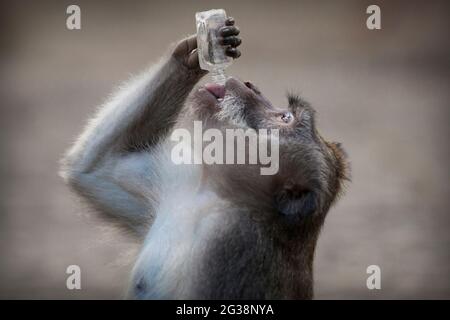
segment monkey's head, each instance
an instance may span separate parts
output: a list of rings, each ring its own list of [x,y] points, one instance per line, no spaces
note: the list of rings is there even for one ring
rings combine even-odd
[[[265,275],[246,275],[254,282],[259,283],[259,289],[251,288],[252,296],[269,292],[271,297],[311,297],[312,288],[304,289],[312,284],[312,260],[315,246],[319,232],[329,208],[341,192],[343,183],[347,179],[348,167],[345,154],[340,144],[326,141],[317,130],[315,122],[315,110],[306,102],[296,95],[289,95],[286,107],[275,107],[252,83],[230,78],[224,86],[209,84],[194,91],[189,103],[190,119],[201,120],[204,129],[215,128],[220,130],[225,138],[227,129],[254,129],[257,133],[262,129],[278,131],[279,158],[272,161],[278,161],[278,170],[270,175],[262,175],[260,169],[264,166],[259,159],[257,165],[214,165],[206,166],[212,185],[220,194],[229,199],[239,208],[245,208],[236,220],[235,227],[229,237],[222,237],[215,242],[214,257],[209,262],[211,266],[218,264],[227,265],[228,261],[235,259],[234,255],[249,248],[253,250],[252,262],[241,261],[241,263],[251,263],[252,272]],[[217,284],[233,280],[229,274],[223,275],[223,267],[218,267],[222,273],[217,272]],[[226,273],[233,274],[239,278],[239,272],[243,266],[238,263],[235,271],[231,265]],[[243,285],[235,284],[239,290],[246,290]],[[265,260],[265,256],[271,256],[270,261]],[[311,279],[305,279],[305,272]],[[231,285],[227,290],[234,290]],[[242,260],[246,259],[243,253]]]
[[[279,213],[294,220],[301,220],[311,216],[324,217],[330,205],[342,191],[342,185],[348,174],[348,167],[345,153],[339,143],[325,141],[317,130],[315,122],[315,110],[305,101],[298,96],[289,94],[286,107],[276,107],[265,97],[255,85],[249,82],[242,82],[234,78],[229,78],[224,86],[213,84],[208,84],[196,90],[192,96],[190,105],[191,117],[202,122],[203,130],[214,128],[221,130],[226,140],[226,129],[249,129],[258,134],[260,140],[267,139],[267,145],[270,149],[274,131],[277,131],[277,142],[279,149],[279,156],[270,160],[276,162],[276,171],[264,175],[260,169],[263,165],[258,156],[258,163],[254,165],[248,164],[249,156],[249,145],[242,151],[237,145],[234,153],[245,152],[246,165],[238,165],[210,166],[210,171],[214,169],[214,176],[234,181],[231,193],[236,190],[235,185],[252,190],[250,195],[243,193],[237,193],[244,197],[247,204],[254,200],[259,206],[265,198],[267,206],[275,206]],[[261,132],[267,133],[267,138],[261,137]],[[262,150],[256,150],[259,156]],[[251,143],[247,136],[246,142]]]

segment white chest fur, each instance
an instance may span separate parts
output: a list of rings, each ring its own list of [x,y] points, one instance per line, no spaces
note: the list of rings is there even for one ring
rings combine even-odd
[[[223,225],[225,201],[219,198],[213,191],[201,191],[201,166],[177,166],[167,163],[165,170],[170,170],[170,180],[162,179],[161,196],[155,220],[147,236],[134,269],[132,285],[133,293],[137,298],[159,299],[170,298],[192,298],[193,273],[201,260],[212,233],[216,232],[218,226]]]

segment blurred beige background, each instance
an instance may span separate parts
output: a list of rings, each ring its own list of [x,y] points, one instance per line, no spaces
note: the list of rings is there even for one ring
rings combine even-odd
[[[369,298],[450,298],[449,174],[450,28],[450,4],[445,1],[361,1],[244,1],[35,1],[2,1],[0,13],[1,64],[0,145],[0,298],[121,298],[138,245],[122,232],[89,216],[85,208],[73,197],[57,175],[59,158],[81,130],[87,118],[117,85],[160,57],[171,43],[195,31],[194,16],[196,11],[224,7],[241,28],[243,56],[229,69],[229,74],[255,82],[275,104],[285,103],[286,90],[298,91],[317,108],[319,128],[326,137],[343,142],[352,163],[353,178],[346,195],[329,214],[318,245],[315,264],[316,298]],[[370,31],[365,27],[366,9],[369,4],[379,4],[382,10],[382,31]],[[65,8],[72,3],[80,4],[82,12],[82,30],[67,31]],[[66,267],[71,264],[81,265],[82,291],[66,290]],[[372,264],[380,265],[382,272],[382,290],[369,291],[366,287],[366,267]]]

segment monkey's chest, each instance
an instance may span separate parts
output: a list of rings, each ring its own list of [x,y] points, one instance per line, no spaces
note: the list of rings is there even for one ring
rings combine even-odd
[[[178,193],[174,192],[172,197],[166,197],[160,204],[156,218],[149,233],[146,238],[142,251],[135,267],[135,272],[138,277],[145,280],[146,298],[187,298],[192,297],[192,292],[194,275],[201,267],[202,258],[207,250],[209,239],[217,234],[220,228],[224,223],[224,210],[225,203],[214,193],[210,191],[191,193],[185,191]]]

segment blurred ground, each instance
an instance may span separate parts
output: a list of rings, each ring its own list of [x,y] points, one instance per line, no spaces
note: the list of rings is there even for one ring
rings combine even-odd
[[[352,162],[353,180],[345,197],[330,213],[318,244],[315,273],[317,298],[450,298],[449,211],[449,144],[450,58],[449,31],[450,5],[444,1],[376,1],[382,8],[382,31],[368,31],[365,26],[365,9],[372,1],[294,1],[290,2],[190,1],[77,1],[82,10],[82,31],[69,31],[65,27],[67,1],[3,1],[0,10],[1,69],[0,140],[0,298],[121,298],[137,247],[127,236],[86,216],[86,210],[70,194],[57,175],[58,160],[82,127],[86,119],[117,85],[165,53],[170,43],[195,31],[194,16],[196,11],[223,7],[235,18],[242,31],[243,55],[230,69],[230,74],[254,81],[275,104],[285,103],[285,92],[289,89],[298,91],[317,108],[320,128],[325,137],[343,142]],[[65,288],[65,268],[71,264],[81,265],[83,290],[74,292]],[[382,290],[369,291],[366,287],[366,266],[378,264],[382,271]]]

